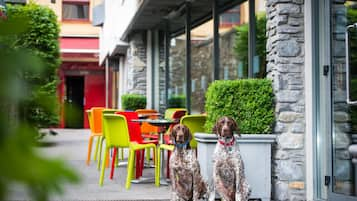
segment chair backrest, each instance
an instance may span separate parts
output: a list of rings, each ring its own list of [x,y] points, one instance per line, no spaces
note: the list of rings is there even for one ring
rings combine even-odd
[[[140,127],[141,129],[141,133],[146,134],[154,133],[158,133],[158,127],[152,125],[146,122],[143,122]],[[158,113],[156,110],[152,109],[139,109],[134,112],[137,112],[139,116],[139,114],[143,114]],[[150,116],[147,118],[152,119],[156,119],[159,117],[154,115],[155,116]]]
[[[180,123],[187,126],[189,129],[192,135],[192,139],[190,142],[191,149],[192,148],[196,148],[197,146],[197,142],[194,138],[194,133],[199,132],[203,132],[205,131],[204,127],[206,120],[206,115],[200,114],[196,114],[194,115],[186,115],[182,117]]]
[[[137,112],[139,114],[144,114],[153,113],[157,113],[157,110],[151,109],[138,109],[134,111]]]
[[[141,135],[140,123],[138,122],[132,122],[133,119],[138,119],[138,115],[136,112],[130,111],[126,111],[124,112],[117,112],[115,113],[121,115],[125,116],[127,122],[129,135],[130,137],[130,141],[134,141],[140,143],[144,142],[143,141],[143,139]]]
[[[178,120],[178,122],[181,118],[182,117],[186,115],[187,114],[187,110],[184,108],[168,108],[167,110],[166,108],[165,115],[165,119]],[[166,132],[167,134],[171,132],[172,128],[178,123],[174,123],[173,125],[172,123]]]
[[[129,147],[129,134],[127,122],[125,116],[116,114],[104,114],[103,117],[103,129],[106,134],[106,140],[107,146],[112,147]]]
[[[88,118],[89,126],[92,133],[94,133],[93,121],[92,116],[92,111],[93,110],[90,109],[86,110],[86,111]]]
[[[92,110],[92,112],[91,116],[92,116],[93,129],[94,133],[102,133],[102,111],[106,108],[100,107],[94,107],[90,109]]]
[[[186,113],[187,115],[187,109],[183,108],[167,108],[165,111],[165,113],[164,118],[166,119],[170,119],[179,118],[185,115]]]

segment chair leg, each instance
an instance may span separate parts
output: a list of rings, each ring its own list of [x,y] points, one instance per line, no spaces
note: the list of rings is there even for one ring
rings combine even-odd
[[[148,162],[149,164],[150,162],[150,148],[146,148],[145,152],[146,150],[146,159]]]
[[[103,186],[104,176],[105,171],[106,167],[106,166],[105,162],[109,154],[108,155],[109,151],[109,148],[106,147],[105,150],[104,159],[102,163],[102,167],[100,176],[99,185],[102,186]]]
[[[160,186],[160,156],[161,158],[160,153],[161,149],[159,146],[156,153],[155,173],[156,171],[155,176],[155,184],[156,186]]]
[[[112,164],[111,168],[110,179],[113,179],[114,171],[115,167],[115,163],[116,159],[117,151],[118,148],[114,148],[114,151],[112,159]]]
[[[170,173],[169,162],[171,154],[171,151],[168,150],[168,154],[167,158],[166,169],[167,170],[166,173],[166,178],[169,178]]]
[[[100,137],[97,137],[96,145],[94,154],[93,159],[95,162],[97,159],[98,152],[98,148],[100,141],[100,140],[102,137],[103,136],[98,136]]]
[[[121,148],[121,160],[124,160],[124,148]]]
[[[140,176],[140,167],[141,161],[140,163],[141,159],[141,155],[140,150],[136,150],[138,151],[135,151],[136,156],[136,160],[135,169],[136,170],[135,174],[135,178],[138,179]]]
[[[118,152],[123,148],[117,148],[118,150],[117,149],[117,154],[115,158],[115,167],[118,167],[119,157],[120,153]]]
[[[126,189],[129,189],[131,185],[131,181],[133,172],[134,164],[135,155],[134,150],[130,149],[129,157],[128,162],[127,173],[126,186],[125,184]]]
[[[88,146],[87,158],[86,163],[88,166],[90,163],[90,159],[92,146],[93,140],[93,136],[91,135],[89,139]]]
[[[100,140],[99,148],[99,152],[97,164],[97,169],[100,170],[101,159],[102,155],[102,148],[103,142],[105,138],[103,137],[101,137]]]

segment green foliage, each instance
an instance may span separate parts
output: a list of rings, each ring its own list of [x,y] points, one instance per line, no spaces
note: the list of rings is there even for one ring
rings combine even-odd
[[[22,73],[22,78],[28,83],[35,86],[21,104],[21,117],[32,123],[38,127],[46,127],[58,124],[59,116],[59,106],[56,92],[58,80],[57,69],[60,64],[59,43],[58,45],[59,31],[59,26],[57,22],[57,16],[50,8],[34,4],[35,3],[30,3],[24,6],[17,5],[13,6],[9,5],[7,12],[9,21],[21,18],[26,18],[27,25],[28,29],[20,34],[13,38],[13,44],[14,49],[26,49],[30,51],[39,58],[45,67],[46,68],[41,69],[41,73],[32,73],[25,69]]]
[[[212,83],[209,87],[206,93],[206,101],[205,108],[208,115],[205,127],[207,132],[211,132],[212,129],[217,119],[223,116],[229,116],[236,120],[240,129],[240,132],[244,134],[256,134],[271,133],[274,119],[273,90],[271,81],[266,79],[243,79],[241,80],[219,80]]]
[[[146,97],[142,95],[136,94],[125,94],[127,95],[122,95],[122,105],[125,110],[129,110],[134,111],[138,109],[141,109],[146,108]]]
[[[0,200],[6,200],[11,185],[15,183],[24,186],[29,192],[32,197],[28,200],[44,201],[49,200],[49,196],[53,194],[62,192],[62,185],[66,182],[78,182],[79,178],[75,172],[64,164],[62,160],[52,159],[48,159],[40,155],[34,148],[35,138],[38,134],[36,128],[37,124],[25,118],[19,118],[20,108],[28,99],[36,94],[41,101],[39,104],[43,104],[52,102],[51,98],[45,93],[49,91],[46,86],[36,82],[29,81],[28,76],[39,77],[45,73],[47,68],[42,61],[33,50],[25,47],[20,47],[17,40],[28,31],[31,20],[28,16],[19,15],[15,18],[9,16],[8,20],[0,20],[0,112],[0,158],[1,162],[0,169]]]
[[[266,17],[265,13],[260,13],[256,18],[256,53],[259,57],[259,72],[255,74],[255,77],[262,78],[266,77],[266,69],[265,71],[266,63],[266,43],[267,39],[266,34]],[[234,50],[238,60],[243,63],[243,77],[248,77],[248,41],[249,29],[248,24],[243,24],[236,27],[236,34]]]
[[[175,95],[171,96],[168,100],[168,108],[185,108],[186,106],[186,97],[183,95]]]

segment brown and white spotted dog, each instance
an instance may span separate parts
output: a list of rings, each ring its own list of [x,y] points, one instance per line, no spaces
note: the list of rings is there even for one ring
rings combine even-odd
[[[213,156],[213,175],[214,187],[224,201],[247,201],[249,197],[250,192],[250,188],[246,180],[244,172],[244,165],[243,161],[241,157],[239,148],[234,137],[235,130],[240,137],[239,130],[236,122],[230,117],[222,116],[216,123],[212,131],[218,135],[218,139],[215,150]]]
[[[189,143],[192,138],[191,134],[187,126],[180,124],[176,124],[173,128],[171,132],[171,137],[172,141],[175,146],[173,153],[170,158],[169,164],[170,170],[170,177],[172,185],[172,189],[171,198],[172,201],[194,201],[203,200],[207,199],[208,194],[207,191],[207,184],[203,179],[200,173],[200,166],[195,153],[190,147]]]

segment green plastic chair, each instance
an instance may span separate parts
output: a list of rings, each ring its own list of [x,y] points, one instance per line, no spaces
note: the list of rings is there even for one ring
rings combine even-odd
[[[167,119],[171,119],[173,118],[173,114],[178,111],[185,111],[186,115],[187,113],[187,109],[185,108],[167,108],[165,111],[164,118]]]
[[[206,120],[207,116],[202,114],[196,114],[194,115],[186,115],[181,118],[180,123],[187,126],[189,129],[192,135],[192,139],[190,142],[190,144],[191,148],[196,149],[197,147],[197,142],[194,137],[194,133],[199,132],[203,132],[205,131],[204,127]]]
[[[110,148],[129,148],[129,157],[128,162],[127,171],[126,186],[125,184],[126,189],[129,189],[131,185],[131,180],[132,178],[135,160],[135,151],[139,150],[143,150],[147,148],[153,148],[156,154],[156,145],[151,143],[147,144],[138,144],[134,142],[130,142],[128,127],[126,119],[123,115],[113,114],[104,114],[103,119],[103,130],[105,134],[106,139],[105,154],[104,153],[105,158],[102,163],[102,167],[100,176],[99,185],[101,186],[103,185],[104,175],[106,167],[105,161],[107,160],[108,155]],[[155,174],[157,171],[157,166],[155,166]]]
[[[99,147],[99,154],[97,164],[97,169],[100,170],[100,166],[102,153],[102,148],[103,142],[105,139],[105,134],[103,129],[103,135],[98,139],[100,140]],[[116,112],[121,111],[123,110],[115,109],[103,109],[102,112],[102,117],[106,114],[114,114]],[[121,160],[125,159],[124,158],[124,152],[122,148],[121,150]],[[109,160],[106,161],[106,166],[109,167]]]

